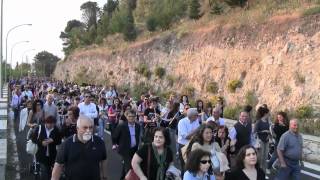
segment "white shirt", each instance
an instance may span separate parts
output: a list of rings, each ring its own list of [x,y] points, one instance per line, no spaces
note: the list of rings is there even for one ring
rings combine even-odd
[[[80,114],[82,114],[92,119],[93,120],[98,117],[98,113],[96,107],[97,106],[93,103],[91,103],[87,105],[86,106],[85,102],[83,102],[78,105],[78,106],[80,110]]]
[[[219,124],[219,126],[224,126],[225,125],[225,121],[224,118],[218,117],[220,118],[216,121],[212,115],[211,117],[210,117],[205,121],[207,122],[212,121],[220,123]]]
[[[29,91],[23,91],[22,93],[23,97],[26,96],[28,97],[28,100],[31,100],[33,96],[32,91],[28,90]]]
[[[46,132],[47,139],[51,138],[50,137],[51,131],[52,133],[53,128],[51,129],[49,129],[45,128]],[[50,157],[49,156],[49,145],[47,145],[46,156]]]
[[[192,132],[200,126],[198,119],[192,122],[190,121],[188,117],[184,117],[186,118],[181,119],[178,124],[178,143],[184,145],[188,143],[189,141],[189,140],[185,138]]]
[[[19,106],[20,106],[23,99],[23,96],[22,95],[18,96],[19,95],[14,94],[12,98],[11,105],[11,107],[15,108],[19,108]]]
[[[115,90],[110,90],[106,93],[107,103],[108,105],[112,105],[113,100],[112,99],[118,96],[117,95],[117,94]]]

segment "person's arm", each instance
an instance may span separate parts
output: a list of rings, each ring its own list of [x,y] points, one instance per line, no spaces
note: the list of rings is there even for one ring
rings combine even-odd
[[[186,139],[186,138],[188,134],[187,135],[187,130],[182,120],[180,120],[178,124],[178,136],[180,136],[185,139]]]
[[[287,168],[284,158],[284,154],[283,154],[286,148],[286,141],[285,136],[282,136],[280,139],[280,140],[277,147],[277,152],[281,167],[285,168],[286,166]]]
[[[56,162],[54,165],[53,169],[52,170],[52,175],[51,180],[59,180],[63,169],[63,164],[60,164]]]
[[[147,180],[147,178],[144,174],[140,166],[141,161],[142,163],[142,158],[136,153],[135,153],[132,159],[131,166],[132,164],[132,168],[136,174],[140,179],[141,180]]]

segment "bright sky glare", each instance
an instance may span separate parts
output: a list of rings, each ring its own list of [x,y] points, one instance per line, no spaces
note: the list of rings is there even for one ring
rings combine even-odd
[[[8,38],[8,63],[10,63],[11,48],[16,42],[25,41],[31,41],[28,43],[20,43],[14,46],[12,59],[13,67],[15,67],[17,60],[19,63],[24,62],[26,62],[26,58],[30,64],[34,56],[39,52],[45,50],[63,59],[64,55],[62,49],[62,40],[59,38],[60,32],[64,30],[69,20],[76,19],[81,20],[81,15],[80,6],[89,0],[3,0],[4,7],[3,20],[3,56],[5,60],[6,37],[8,30],[15,26],[22,24],[32,24],[32,26],[22,26],[11,31]],[[102,7],[108,0],[97,0],[94,2],[98,2],[99,7]]]

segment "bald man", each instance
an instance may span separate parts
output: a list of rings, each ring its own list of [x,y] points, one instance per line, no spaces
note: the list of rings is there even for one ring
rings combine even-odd
[[[65,167],[65,173],[69,180],[99,180],[107,178],[104,173],[104,166],[106,158],[106,150],[104,141],[100,137],[93,135],[93,131],[94,125],[92,120],[88,117],[82,115],[78,118],[77,125],[77,133],[67,139],[60,147],[52,173],[52,180],[59,180],[63,167]]]
[[[303,144],[303,140],[298,128],[298,120],[293,118],[290,122],[289,126],[289,130],[282,135],[280,139],[279,143],[277,147],[277,151],[281,167],[277,175],[276,180],[300,180],[301,169],[300,165],[303,166],[302,157]]]

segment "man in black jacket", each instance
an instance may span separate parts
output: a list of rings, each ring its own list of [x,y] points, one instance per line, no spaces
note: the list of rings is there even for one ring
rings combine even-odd
[[[54,164],[57,152],[56,147],[57,145],[61,144],[61,135],[57,127],[55,126],[56,120],[53,116],[48,116],[45,120],[45,124],[37,127],[34,132],[35,132],[32,137],[32,141],[36,143],[38,147],[38,150],[36,154],[36,158],[37,160],[40,164],[40,170],[41,180],[46,180],[51,179],[51,170]]]
[[[125,112],[125,115],[128,121],[118,125],[113,134],[112,135],[113,149],[117,149],[119,154],[122,156],[124,165],[123,166],[122,178],[120,179],[123,179],[126,174],[131,168],[131,161],[134,154],[137,151],[140,139],[140,127],[138,123],[136,123],[136,114],[134,110],[129,110]]]

